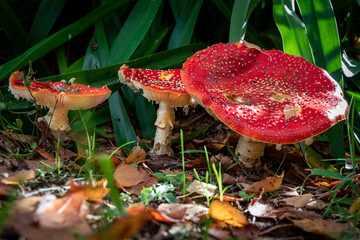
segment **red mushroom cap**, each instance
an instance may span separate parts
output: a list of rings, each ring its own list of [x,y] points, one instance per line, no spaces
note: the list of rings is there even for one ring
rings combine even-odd
[[[158,102],[165,102],[169,104],[174,107],[189,105],[191,102],[191,97],[185,90],[180,78],[180,69],[162,70],[155,70],[134,68],[130,68],[124,65],[120,68],[119,75],[120,81],[127,84],[131,88],[136,91],[142,88],[144,96],[148,99]]]
[[[217,44],[196,53],[184,63],[181,73],[181,77],[186,90],[205,107],[209,109],[223,122],[232,129],[242,135],[258,141],[281,144],[295,143],[319,134],[345,118],[348,108],[347,102],[345,101],[340,87],[336,81],[332,79],[326,71],[313,65],[301,57],[289,55],[277,50],[261,51],[254,48],[249,48],[242,44],[237,43],[233,44]]]
[[[73,82],[69,86],[62,81],[60,82],[38,82],[28,79],[29,84],[28,88],[25,84],[20,72],[16,71],[9,77],[9,88],[10,90],[16,98],[24,98],[32,102],[34,97],[37,104],[51,108],[59,107],[71,110],[78,110],[91,108],[106,100],[110,96],[111,92],[106,86],[101,88],[95,88]]]

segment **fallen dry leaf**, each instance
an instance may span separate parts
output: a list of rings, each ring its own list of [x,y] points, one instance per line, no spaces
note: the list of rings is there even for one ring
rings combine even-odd
[[[2,181],[4,184],[13,185],[19,185],[23,183],[24,181],[29,180],[35,178],[35,172],[33,169],[29,170],[26,170],[24,169],[20,171],[15,173],[11,176],[8,177],[4,179],[2,179]]]
[[[354,213],[360,209],[360,197],[356,199],[353,203],[350,208],[350,212],[353,213]]]
[[[145,211],[150,211],[153,218],[155,220],[159,222],[169,223],[173,223],[182,222],[178,219],[175,219],[168,216],[152,208],[149,208],[144,205],[144,204],[141,203],[134,206],[128,208],[127,211],[129,215],[134,216],[139,214]]]
[[[208,214],[208,208],[204,206],[195,204],[190,204],[170,203],[163,203],[158,206],[157,210],[162,213],[174,219],[178,219],[182,221],[188,221],[199,222],[201,219],[201,217]]]
[[[227,202],[221,202],[217,200],[216,200],[211,203],[209,210],[209,213],[211,217],[219,221],[222,221],[228,224],[229,224],[233,225],[237,227],[241,227],[248,224],[248,222],[246,216],[239,210],[235,207],[231,205]]]
[[[285,218],[290,218],[303,219],[307,218],[310,219],[314,219],[321,218],[321,215],[313,211],[309,211],[301,209],[297,209],[292,207],[280,207],[282,208],[274,209],[273,208],[272,213],[276,215],[279,220],[281,220]]]
[[[43,157],[47,160],[55,162],[55,158],[54,155],[49,153],[42,148],[41,149],[38,145],[38,147],[36,147],[36,151]]]
[[[251,199],[251,201],[248,207],[248,209],[251,215],[258,217],[268,218],[272,218],[275,219],[276,217],[276,216],[273,212],[273,208],[271,205],[260,202],[261,198],[261,194],[260,197],[256,198],[255,197]]]
[[[142,211],[135,215],[131,215],[123,217],[119,219],[114,220],[109,226],[86,239],[89,240],[94,240],[115,239],[119,240],[126,239],[130,239],[139,231],[150,221],[152,220],[152,215],[150,211]]]
[[[244,188],[243,191],[248,192],[255,193],[259,194],[263,192],[264,193],[270,192],[275,190],[280,187],[284,176],[284,172],[283,171],[282,175],[274,177],[267,177],[264,179],[258,182],[256,182]]]
[[[66,215],[54,213],[45,214],[41,216],[35,213],[39,203],[44,197],[37,196],[21,199],[16,201],[8,223],[20,236],[30,240],[58,240],[67,239],[72,240],[79,239],[74,236],[74,232],[77,232],[81,234],[89,234],[92,230],[84,218],[75,218],[73,213],[69,212]]]
[[[305,205],[305,208],[308,209],[317,209],[321,210],[328,206],[329,205],[322,200],[320,199],[316,199],[312,201],[311,201]]]
[[[292,220],[293,223],[298,227],[305,231],[324,236],[334,239],[339,239],[344,231],[350,228],[349,224],[338,223],[330,220],[326,220],[321,218],[317,218],[315,219],[310,219]]]
[[[102,203],[102,199],[110,192],[110,188],[106,188],[107,182],[107,181],[104,177],[103,179],[97,182],[95,180],[91,181],[87,181],[81,184],[82,185],[78,185],[71,179],[69,180],[69,184],[70,188],[67,193],[70,194],[78,191],[82,191],[84,195],[86,200],[94,202],[100,204]]]
[[[138,162],[140,162],[144,161],[146,157],[146,153],[144,149],[139,146],[135,146],[132,150],[129,155],[125,161],[125,163],[130,164]]]
[[[214,193],[217,188],[217,186],[203,182],[197,181],[199,180],[195,180],[187,187],[186,191],[190,193],[196,193],[201,195],[210,197],[214,195]]]
[[[281,202],[285,203],[285,205],[292,206],[296,208],[301,208],[306,206],[310,201],[313,197],[313,195],[311,194],[304,194],[302,195],[293,197],[285,198],[278,201]]]
[[[121,163],[116,169],[113,175],[117,183],[125,187],[129,187],[134,186],[140,183],[144,180],[143,175],[133,166],[125,163]]]

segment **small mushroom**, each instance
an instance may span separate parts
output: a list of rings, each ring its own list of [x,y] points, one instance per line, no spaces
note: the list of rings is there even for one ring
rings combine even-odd
[[[179,107],[193,104],[191,97],[184,89],[183,85],[180,79],[180,69],[164,70],[154,70],[130,68],[125,65],[123,65],[118,72],[120,81],[128,85],[132,89],[137,92],[141,89],[145,98],[159,103],[155,125],[157,127],[154,141],[154,145],[149,154],[162,155],[160,154],[172,155],[173,151],[171,148],[171,134],[173,129],[175,116],[174,107]]]
[[[74,78],[70,80],[68,85],[65,80],[53,83],[49,81],[45,82],[41,82],[27,79],[26,83],[20,71],[16,71],[9,77],[9,89],[16,99],[23,98],[29,101],[35,102],[37,105],[49,108],[47,115],[38,119],[40,121],[44,119],[47,123],[52,131],[55,137],[61,137],[70,129],[69,125],[68,114],[68,110],[81,110],[91,108],[103,102],[110,96],[111,92],[106,86],[99,88],[90,87],[85,85],[75,83]]]
[[[264,152],[265,143],[282,144],[289,144],[299,142],[308,139],[325,131],[338,122],[344,120],[348,110],[348,105],[338,84],[327,72],[320,68],[311,64],[302,57],[289,55],[277,50],[262,51],[253,47],[248,47],[244,44],[236,43],[232,44],[217,44],[196,53],[184,62],[181,72],[181,78],[185,88],[195,100],[233,130],[242,135],[235,151],[241,162],[247,167],[252,167],[260,165],[260,158]]]

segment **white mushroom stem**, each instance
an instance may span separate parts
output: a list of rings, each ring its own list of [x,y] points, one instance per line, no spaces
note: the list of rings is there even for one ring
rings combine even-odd
[[[156,128],[157,127],[155,136],[153,149],[150,152],[150,154],[160,155],[162,154],[171,155],[173,154],[173,150],[171,148],[171,134],[173,129],[175,117],[175,113],[173,107],[169,104],[164,102],[160,102],[159,107],[157,111],[157,118],[155,124]]]
[[[264,155],[264,149],[266,145],[266,143],[257,141],[243,136],[240,136],[240,138],[238,142],[238,144],[235,150],[235,153],[239,159],[240,162],[247,168],[251,168],[260,166],[261,164],[260,158]]]
[[[50,108],[48,112],[45,116],[39,118],[38,121],[40,121],[45,120],[51,130],[56,138],[61,137],[61,135],[64,135],[66,131],[70,130],[69,124],[68,113],[68,109],[57,107],[55,108]]]

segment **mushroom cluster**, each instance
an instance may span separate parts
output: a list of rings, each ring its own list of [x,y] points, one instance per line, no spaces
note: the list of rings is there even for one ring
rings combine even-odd
[[[171,134],[173,129],[175,117],[174,108],[194,104],[190,96],[185,90],[180,78],[180,69],[162,70],[154,70],[146,69],[130,68],[123,64],[118,73],[120,81],[121,82],[127,85],[136,92],[142,90],[144,97],[152,101],[159,103],[159,106],[157,112],[157,118],[155,123],[156,129],[154,145],[149,154],[159,155],[163,154],[172,155],[173,151],[171,148]]]
[[[288,144],[299,142],[308,139],[325,131],[338,122],[345,119],[348,109],[348,105],[343,96],[342,90],[336,81],[332,79],[326,71],[310,63],[302,57],[290,55],[277,50],[271,50],[263,51],[257,48],[249,47],[242,43],[226,44],[219,43],[198,52],[186,60],[181,71],[181,79],[187,92],[200,104],[229,127],[241,135],[238,145],[235,151],[241,162],[248,168],[260,165],[260,158],[264,152],[265,143]]]
[[[65,80],[58,82],[41,82],[28,79],[25,80],[20,71],[16,71],[9,77],[9,89],[16,99],[22,98],[34,102],[38,105],[47,107],[49,110],[46,116],[39,118],[39,121],[45,120],[54,134],[55,137],[62,137],[66,131],[70,130],[68,116],[68,110],[81,110],[91,108],[103,102],[110,96],[111,92],[106,86],[99,88],[90,87],[85,85],[75,83],[74,78],[70,80],[68,85]]]

